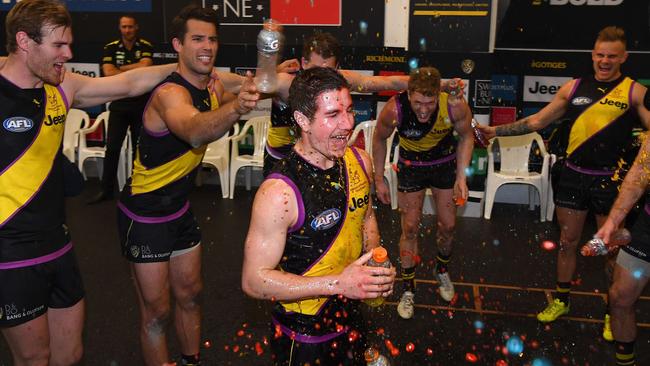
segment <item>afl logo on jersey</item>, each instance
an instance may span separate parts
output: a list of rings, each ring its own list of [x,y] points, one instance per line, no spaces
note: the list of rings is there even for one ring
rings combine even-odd
[[[335,208],[331,208],[321,213],[313,219],[310,225],[313,230],[319,231],[326,230],[332,227],[338,223],[341,218],[341,211]]]
[[[3,121],[3,126],[7,131],[19,133],[20,132],[24,132],[29,130],[33,128],[34,123],[31,119],[24,117],[12,117],[7,119]]]
[[[583,105],[587,105],[592,103],[592,101],[590,98],[586,97],[577,97],[572,100],[572,104],[578,106]]]

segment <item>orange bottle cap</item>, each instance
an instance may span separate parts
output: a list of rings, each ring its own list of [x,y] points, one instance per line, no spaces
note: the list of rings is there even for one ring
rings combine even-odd
[[[372,257],[374,261],[378,263],[382,263],[386,261],[388,257],[387,250],[383,247],[380,246],[373,249],[373,252]]]

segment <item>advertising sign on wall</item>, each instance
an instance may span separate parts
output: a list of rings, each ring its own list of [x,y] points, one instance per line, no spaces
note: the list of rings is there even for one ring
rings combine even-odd
[[[112,0],[95,0],[91,1],[85,0],[61,0],[67,7],[69,11],[74,12],[151,12],[151,0],[122,0],[118,1]],[[9,11],[19,0],[0,0],[0,11]]]
[[[341,26],[342,12],[341,0],[316,1],[310,0],[293,1],[279,0],[203,0],[203,7],[210,7],[219,13],[221,24],[226,25],[237,24],[242,25],[262,24],[265,19],[272,18],[287,26],[298,25],[304,26],[308,25],[321,26]]]
[[[571,77],[557,77],[535,76],[530,76],[526,75],[524,78],[523,100],[527,102],[550,102],[563,84],[571,80]]]

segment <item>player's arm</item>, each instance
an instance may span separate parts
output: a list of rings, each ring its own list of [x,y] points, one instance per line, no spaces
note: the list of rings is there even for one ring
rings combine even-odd
[[[278,269],[284,250],[287,232],[296,222],[298,218],[297,200],[294,192],[285,181],[277,179],[268,179],[260,187],[254,200],[250,225],[245,243],[242,276],[242,287],[245,293],[252,297],[262,299],[293,300],[317,296],[341,295],[355,299],[376,297],[385,292],[389,291],[392,286],[389,280],[391,271],[385,268],[364,266],[372,253],[367,253],[351,264],[341,274],[333,275],[308,277],[285,272]]]
[[[648,108],[650,108],[650,94],[645,86],[639,83],[635,82],[632,91],[631,99],[632,107],[636,110],[640,120],[643,125],[646,129],[650,129],[650,113]]]
[[[177,136],[191,145],[197,147],[215,140],[221,137],[230,130],[234,123],[238,121],[241,115],[250,111],[255,105],[259,97],[251,75],[245,81],[236,99],[222,105],[216,110],[201,112],[194,107],[190,94],[186,89],[176,84],[171,83],[164,85],[157,89],[150,105],[158,116],[155,120],[161,121],[166,126],[158,126],[153,128],[157,130],[162,127],[166,127]],[[222,95],[218,95],[219,99],[222,100]]]
[[[630,170],[625,177],[616,200],[610,211],[606,220],[599,230],[596,236],[602,238],[607,244],[612,233],[618,229],[629,212],[644,193],[648,187],[650,170],[650,140],[649,136],[650,132],[646,132],[644,141]]]
[[[351,91],[362,92],[375,92],[387,90],[405,90],[408,85],[408,81],[409,77],[406,75],[376,76],[364,75],[354,71],[346,70],[338,70],[346,79],[350,85]]]
[[[467,186],[465,169],[471,164],[472,151],[474,146],[474,138],[471,123],[472,114],[469,106],[461,96],[461,100],[449,104],[449,110],[454,123],[454,128],[458,135],[459,139],[457,146],[457,153],[456,158],[457,162],[456,173],[456,179],[454,189],[454,198],[461,197],[466,200],[469,193]]]
[[[552,122],[561,118],[565,113],[567,109],[571,92],[576,80],[571,80],[563,85],[553,98],[551,102],[535,114],[523,118],[513,123],[508,124],[495,127],[480,125],[478,127],[484,134],[486,138],[490,139],[496,136],[505,136],[524,135],[542,129]]]
[[[151,66],[153,65],[153,61],[151,58],[147,57],[143,57],[136,63],[126,65],[122,65],[119,69],[122,73],[123,72],[131,70],[138,68]]]
[[[397,104],[393,96],[384,106],[377,119],[373,137],[372,159],[374,164],[374,181],[378,198],[383,204],[390,204],[390,195],[387,187],[384,181],[385,160],[387,149],[391,148],[386,141],[394,131],[398,122],[398,117]]]
[[[66,73],[66,77],[61,85],[69,99],[73,100],[72,106],[76,108],[81,108],[94,106],[118,99],[137,96],[141,95],[149,91],[176,69],[177,64],[168,64],[164,65],[154,66],[133,70],[109,77],[93,78],[74,73]]]

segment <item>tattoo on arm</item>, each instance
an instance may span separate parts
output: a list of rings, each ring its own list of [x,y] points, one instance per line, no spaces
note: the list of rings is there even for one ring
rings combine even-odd
[[[529,125],[528,122],[529,122],[528,118],[525,118],[520,121],[505,125],[498,126],[495,131],[497,136],[514,136],[527,134],[534,131]]]

